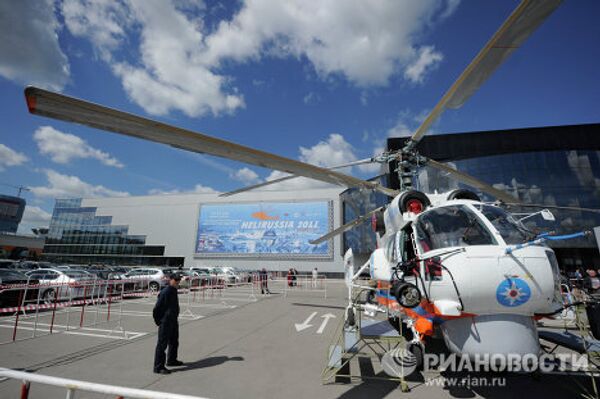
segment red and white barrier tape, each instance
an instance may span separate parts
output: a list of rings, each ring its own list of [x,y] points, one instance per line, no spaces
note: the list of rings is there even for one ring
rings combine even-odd
[[[33,304],[21,306],[14,307],[0,308],[0,313],[12,313],[20,311],[27,311],[41,309],[49,309],[69,307],[71,306],[87,304],[97,304],[109,301],[109,298],[105,298],[97,299],[96,298],[92,299],[78,300],[66,302],[58,302],[50,304]]]

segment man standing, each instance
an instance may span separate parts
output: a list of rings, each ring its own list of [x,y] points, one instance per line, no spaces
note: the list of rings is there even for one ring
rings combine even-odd
[[[312,272],[312,288],[315,289],[316,289],[318,284],[317,285],[318,279],[318,271],[317,267],[315,267]]]
[[[271,293],[268,287],[268,274],[266,268],[264,268],[259,272],[259,276],[261,288],[261,294],[271,294]]]
[[[180,366],[184,364],[177,359],[179,328],[178,323],[179,308],[177,288],[181,279],[180,275],[176,273],[172,273],[169,277],[169,284],[161,290],[158,296],[157,302],[153,310],[153,317],[155,322],[158,327],[158,339],[155,352],[154,365],[154,373],[163,374],[170,374],[170,370],[166,369],[165,364],[166,359],[166,366]],[[165,357],[165,351],[168,346],[168,358]]]

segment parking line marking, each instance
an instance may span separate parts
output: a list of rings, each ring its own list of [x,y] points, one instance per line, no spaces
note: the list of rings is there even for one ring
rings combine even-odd
[[[141,332],[132,332],[128,331],[122,332],[128,337],[122,337],[114,335],[108,334],[103,334],[87,333],[82,331],[62,330],[57,330],[53,329],[53,334],[65,334],[86,336],[103,338],[112,339],[117,339],[124,340],[135,339],[146,335],[149,333]],[[42,332],[48,333],[50,336],[50,330],[48,329],[37,328],[33,327],[19,326],[18,329],[32,331],[36,330]],[[15,326],[0,324],[0,327],[12,329]],[[112,330],[106,330],[112,333]]]

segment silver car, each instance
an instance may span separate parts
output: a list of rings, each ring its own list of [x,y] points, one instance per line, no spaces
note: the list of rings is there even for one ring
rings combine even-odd
[[[142,282],[142,286],[147,281],[147,287],[151,290],[157,291],[161,288],[167,285],[168,279],[162,269],[159,268],[141,267],[133,269],[122,276],[123,280],[138,280]]]
[[[69,300],[87,297],[97,296],[102,288],[101,284],[97,277],[87,272],[80,270],[39,269],[24,273],[32,279],[39,280],[40,288],[40,297],[43,302],[49,304],[55,302],[55,300]]]

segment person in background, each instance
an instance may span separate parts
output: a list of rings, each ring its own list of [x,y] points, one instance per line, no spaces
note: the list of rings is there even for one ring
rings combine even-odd
[[[261,289],[261,294],[271,294],[271,293],[268,287],[268,274],[266,268],[263,268],[259,273]]]
[[[297,277],[298,273],[296,269],[294,268],[292,268],[292,286],[297,286]]]
[[[587,275],[584,280],[584,287],[588,293],[588,294],[592,294],[594,293],[600,289],[600,280],[597,275],[595,270],[591,269],[589,269],[585,271]]]
[[[290,268],[287,273],[287,281],[288,287],[292,287],[293,271],[293,270],[294,269]]]
[[[178,273],[172,273],[169,277],[169,284],[160,291],[156,304],[153,310],[153,316],[155,323],[158,327],[158,338],[155,351],[154,366],[154,373],[163,374],[170,374],[171,371],[165,367],[165,360],[167,366],[182,366],[184,363],[177,359],[179,340],[179,331],[178,320],[179,310],[178,293],[177,291],[181,277]],[[168,347],[168,357],[165,356],[165,351]]]
[[[316,266],[312,271],[312,288],[317,288],[318,274],[318,270]]]

